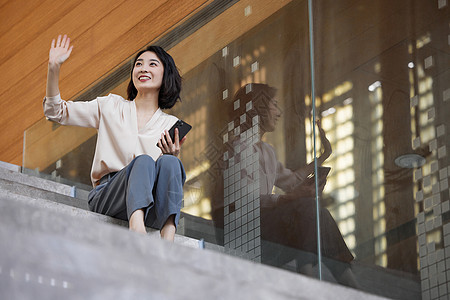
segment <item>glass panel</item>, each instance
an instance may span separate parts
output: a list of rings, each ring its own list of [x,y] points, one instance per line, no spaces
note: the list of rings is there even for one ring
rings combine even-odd
[[[449,10],[447,1],[338,1],[314,1],[314,22],[316,69],[316,109],[333,150],[332,154],[323,164],[332,168],[321,198],[322,208],[328,210],[336,221],[347,245],[355,259],[351,265],[359,286],[364,290],[396,299],[442,299],[448,297],[449,243],[447,243],[449,202],[448,176],[449,118],[450,59],[448,31]],[[332,249],[333,240],[329,240],[330,228],[326,225],[320,229],[324,248]],[[333,268],[336,261],[324,259],[324,279],[327,268]],[[343,279],[352,280],[345,271],[345,265],[340,265]]]
[[[305,141],[305,117],[308,113],[304,101],[309,92],[309,67],[307,6],[305,2],[276,3],[269,1],[240,1],[192,35],[170,49],[184,76],[182,103],[171,111],[194,126],[182,150],[182,161],[188,171],[183,212],[209,220],[210,230],[188,224],[198,222],[198,218],[185,218],[185,232],[199,238],[209,237],[211,242],[224,246],[224,252],[296,271],[303,265],[295,265],[305,256],[300,249],[315,252],[314,206],[302,211],[297,200],[277,207],[278,196],[294,189],[300,182],[297,175],[286,168],[297,169],[306,165],[307,153]],[[311,183],[308,191],[313,200],[315,186]],[[295,235],[300,227],[304,227],[305,236]],[[205,41],[199,49],[198,41]],[[196,228],[197,232],[190,232],[190,228]],[[315,276],[316,272],[312,270],[310,274]],[[209,224],[204,219],[201,224]]]
[[[42,119],[24,132],[23,172],[50,179],[56,181],[77,186],[88,191],[91,187],[90,173],[96,140],[96,130],[70,126],[60,126],[59,124]]]

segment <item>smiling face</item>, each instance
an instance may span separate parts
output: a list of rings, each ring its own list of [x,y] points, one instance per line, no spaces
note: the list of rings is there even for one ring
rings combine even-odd
[[[138,94],[152,91],[159,92],[161,87],[164,75],[164,67],[161,61],[155,53],[150,51],[146,51],[139,56],[136,61],[133,68],[132,76],[132,80],[134,85],[138,92]]]

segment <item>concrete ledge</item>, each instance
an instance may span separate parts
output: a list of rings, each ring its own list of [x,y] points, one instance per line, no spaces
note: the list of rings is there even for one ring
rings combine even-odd
[[[54,210],[55,213],[64,212],[83,218],[91,218],[95,220],[128,228],[128,222],[127,222],[89,211],[87,204],[87,200],[72,197],[27,185],[14,181],[0,179],[0,191],[11,200],[24,201],[36,206]],[[175,242],[182,244],[189,245],[198,249],[198,240],[184,236],[185,230],[184,223],[184,218],[182,218],[178,227],[178,234],[176,235]],[[153,235],[158,238],[160,233],[156,230],[151,228],[147,228],[149,235]]]
[[[20,183],[25,185],[34,187],[53,192],[68,196],[72,195],[72,188],[71,186],[55,182],[34,176],[21,173],[2,168],[0,168],[0,179],[3,179]]]
[[[0,195],[0,283],[0,294],[2,299],[168,299],[376,299],[382,298],[277,269],[206,250],[194,249],[163,241],[154,237],[136,234],[123,228],[92,220],[93,217],[83,217],[65,212],[63,208],[56,213],[50,209],[33,205],[20,195],[13,201],[8,195]]]
[[[20,172],[21,170],[21,166],[16,165],[9,163],[1,161],[0,162],[0,167],[1,169],[5,169],[16,172]]]
[[[33,196],[25,194],[20,194],[15,191],[5,190],[0,179],[0,190],[7,201],[16,202],[27,205],[29,205],[35,209],[44,209],[54,214],[66,214],[84,221],[85,220],[89,220],[100,223],[104,223],[118,226],[128,228],[128,222],[100,214],[87,210],[87,207],[77,207],[73,198],[51,193],[44,191],[34,191],[28,187],[27,189]],[[187,237],[177,234],[175,238],[175,243],[196,248],[199,248],[198,240]],[[148,234],[149,235],[159,239],[159,231],[151,228],[147,228]],[[45,198],[40,198],[40,193],[48,194],[50,196],[56,197],[57,199],[46,200]],[[85,201],[83,201],[83,206],[87,205]],[[68,204],[64,202],[73,202]]]
[[[16,181],[12,181],[4,179],[0,179],[0,191],[7,192],[11,194],[16,194],[31,197],[29,198],[47,200],[54,202],[71,206],[87,210],[88,208],[87,204],[87,200],[77,198],[69,196],[56,192],[50,191],[32,186],[27,185]]]

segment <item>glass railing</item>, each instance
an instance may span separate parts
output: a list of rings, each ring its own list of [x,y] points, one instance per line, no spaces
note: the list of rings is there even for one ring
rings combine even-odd
[[[23,172],[56,181],[76,186],[85,189],[90,189],[92,185],[90,181],[90,172],[96,140],[96,130],[69,126],[61,126],[56,123],[42,119],[24,132],[24,139]]]
[[[449,296],[450,247],[449,206],[449,142],[450,68],[448,30],[448,6],[446,1],[355,1],[243,1],[214,2],[158,40],[174,58],[183,75],[182,101],[169,111],[193,126],[180,155],[187,173],[181,234],[205,240],[207,246],[226,253],[360,289],[372,293],[396,299],[437,299]],[[24,169],[61,180],[70,180],[84,186],[90,185],[90,170],[96,138],[96,131],[60,126],[45,119],[25,132]],[[130,64],[125,61],[122,66],[76,97],[85,101],[110,92],[124,95]],[[318,177],[311,176],[317,168]]]

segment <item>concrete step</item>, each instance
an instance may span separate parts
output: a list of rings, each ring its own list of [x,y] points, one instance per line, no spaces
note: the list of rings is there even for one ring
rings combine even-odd
[[[20,172],[22,168],[20,166],[13,164],[1,161],[0,162],[0,168],[6,169],[11,171]]]
[[[0,179],[0,190],[6,192],[10,194],[15,194],[25,196],[32,198],[50,201],[86,210],[88,209],[87,200],[69,196],[64,194],[59,191],[55,192],[22,183],[17,181],[13,181],[5,179]]]
[[[47,205],[40,204],[41,200],[8,192],[0,194],[0,269],[0,299],[233,299],[383,299],[376,296],[302,276],[289,272],[239,259],[207,250],[195,249],[174,243],[165,242],[156,237],[137,234],[118,226],[113,226],[107,222],[98,222],[100,218],[108,218],[84,210],[48,201]]]
[[[0,179],[0,191],[12,197],[16,195],[24,196],[34,200],[36,205],[44,207],[52,207],[57,210],[70,210],[79,215],[89,215],[94,214],[88,210],[87,200],[65,195],[66,189],[61,191],[61,189],[53,189],[50,187],[61,187],[60,183],[55,185],[50,180],[48,186],[39,178],[39,184],[34,184],[36,181],[28,175],[24,176],[18,172],[19,180],[13,181],[4,179]],[[196,246],[201,238],[211,243],[214,238],[214,231],[211,227],[211,222],[203,219],[188,215],[182,213],[177,232],[180,239],[196,240]],[[108,217],[99,214],[95,214],[100,221],[127,227],[128,223],[124,221]],[[211,248],[216,246],[206,243],[206,247]],[[147,228],[150,233],[156,230]],[[189,236],[194,238],[185,238],[185,236]],[[14,179],[11,175],[8,179]],[[63,185],[63,188],[68,187]],[[34,186],[39,186],[39,188]]]
[[[3,186],[10,192],[32,197],[48,200],[88,210],[86,201],[88,197],[89,190],[87,190],[65,184],[28,174],[19,173],[20,167],[6,163],[0,162],[0,190]],[[182,212],[178,229],[179,234],[190,236],[198,240],[202,239],[206,241],[206,246],[210,248],[218,248],[210,243],[215,243],[215,233],[211,220],[206,220],[186,214]]]
[[[65,184],[60,183],[56,182],[46,179],[27,174],[22,173],[0,166],[0,179],[3,179],[19,183],[25,185],[38,188],[52,192],[68,196],[76,197],[82,199],[87,199],[89,191]]]
[[[22,195],[51,201],[83,209],[88,211],[87,200],[89,191],[76,188],[75,198],[73,196],[75,187],[31,175],[20,173],[6,169],[0,168],[0,190],[3,190]],[[177,232],[181,235],[185,235],[198,240],[202,239],[207,242],[205,245],[210,248],[216,247],[210,244],[215,242],[215,233],[211,221],[205,220],[197,217],[182,213]]]
[[[67,196],[14,182],[0,179],[0,192],[13,201],[17,201],[27,203],[33,206],[49,210],[56,214],[63,213],[72,215],[84,220],[86,219],[108,224],[117,225],[123,227],[128,228],[128,222],[89,211],[87,205],[87,201],[80,199]],[[188,245],[192,247],[199,247],[199,241],[179,234],[177,234],[175,239],[177,243]],[[159,231],[151,228],[147,228],[149,235],[159,236]]]

